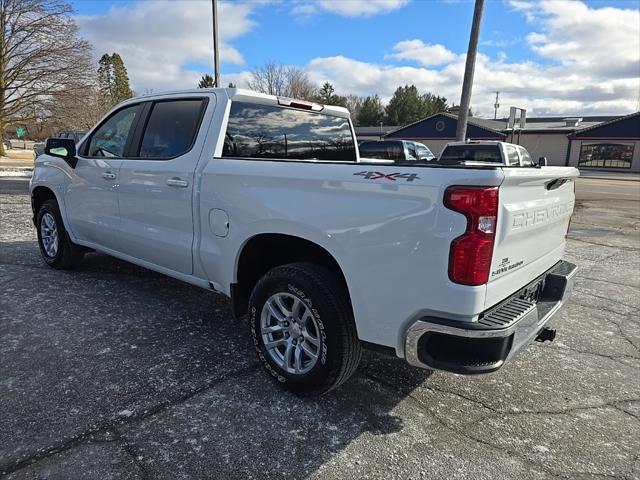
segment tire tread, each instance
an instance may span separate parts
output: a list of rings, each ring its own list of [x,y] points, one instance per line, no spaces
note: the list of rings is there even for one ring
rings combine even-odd
[[[259,281],[257,286],[274,278],[287,278],[294,279],[300,276],[305,277],[307,281],[320,291],[321,295],[332,303],[333,309],[337,312],[340,321],[335,323],[342,328],[337,328],[335,332],[341,346],[342,358],[338,369],[334,369],[321,385],[316,388],[303,393],[315,395],[321,395],[329,392],[338,387],[351,377],[356,371],[361,358],[361,345],[359,341],[351,307],[345,288],[334,274],[323,266],[312,263],[301,262],[283,265],[275,268],[270,271]]]

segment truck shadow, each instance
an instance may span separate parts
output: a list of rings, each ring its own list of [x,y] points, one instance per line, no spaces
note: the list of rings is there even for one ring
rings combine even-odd
[[[138,459],[130,466],[155,478],[205,478],[213,472],[220,478],[304,478],[321,468],[332,469],[332,460],[351,448],[355,439],[398,434],[406,427],[397,412],[409,393],[428,379],[430,372],[409,367],[404,361],[366,351],[358,372],[346,385],[320,398],[305,399],[286,393],[268,377],[256,360],[246,321],[233,321],[226,298],[101,254],[89,254],[80,268],[72,272],[50,270],[40,260],[36,242],[2,242],[0,297],[3,307],[1,328],[14,342],[2,350],[4,378],[11,378],[11,387],[0,392],[0,429],[8,440],[0,449],[0,472],[23,469],[36,475],[46,463],[47,472],[59,472],[73,448],[56,453],[72,439],[78,439],[74,445],[105,449],[115,456],[121,447]],[[107,474],[111,466],[97,455],[94,468]],[[95,440],[107,435],[120,439],[108,444]]]

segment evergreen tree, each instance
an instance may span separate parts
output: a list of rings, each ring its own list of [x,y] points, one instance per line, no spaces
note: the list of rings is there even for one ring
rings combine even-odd
[[[348,103],[347,97],[334,94],[335,90],[332,84],[326,81],[318,91],[313,101],[327,105],[341,106],[346,107]]]
[[[397,88],[388,104],[386,108],[387,122],[391,125],[406,125],[422,119],[441,111],[445,111],[447,107],[446,98],[437,96],[430,93],[420,94],[415,85],[406,85]]]
[[[111,57],[113,68],[114,96],[113,95],[114,103],[119,103],[134,96],[130,86],[127,70],[122,59],[118,53],[113,53]]]
[[[318,100],[325,104],[329,102],[334,93],[335,90],[331,83],[327,82],[325,82],[318,92]]]
[[[118,53],[113,53],[113,55],[105,54],[99,59],[98,76],[98,84],[99,90],[104,102],[109,105],[114,105],[132,97],[133,93],[130,87],[128,75],[126,68],[122,59]]]
[[[362,104],[357,116],[357,124],[360,126],[376,126],[383,122],[385,114],[383,105],[378,95],[366,97]]]
[[[114,94],[113,69],[112,60],[110,54],[104,54],[100,59],[98,63],[99,65],[97,73],[98,75],[98,84],[99,92],[108,103],[111,105]]]
[[[204,74],[199,81],[198,86],[198,88],[214,88],[215,86],[215,81],[212,75],[208,74]]]

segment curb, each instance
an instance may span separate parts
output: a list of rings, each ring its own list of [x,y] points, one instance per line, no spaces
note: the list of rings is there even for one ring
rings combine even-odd
[[[589,175],[583,175],[581,174],[579,178],[582,179],[606,180],[615,181],[636,182],[640,182],[640,177],[630,178],[605,176]]]

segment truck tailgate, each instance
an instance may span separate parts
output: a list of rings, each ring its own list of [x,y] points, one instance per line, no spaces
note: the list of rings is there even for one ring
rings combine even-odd
[[[564,253],[565,239],[575,200],[574,189],[574,180],[580,174],[574,167],[545,167],[541,168],[503,168],[505,178],[499,189],[500,207],[490,274],[485,303],[487,309],[526,285],[559,261]]]

